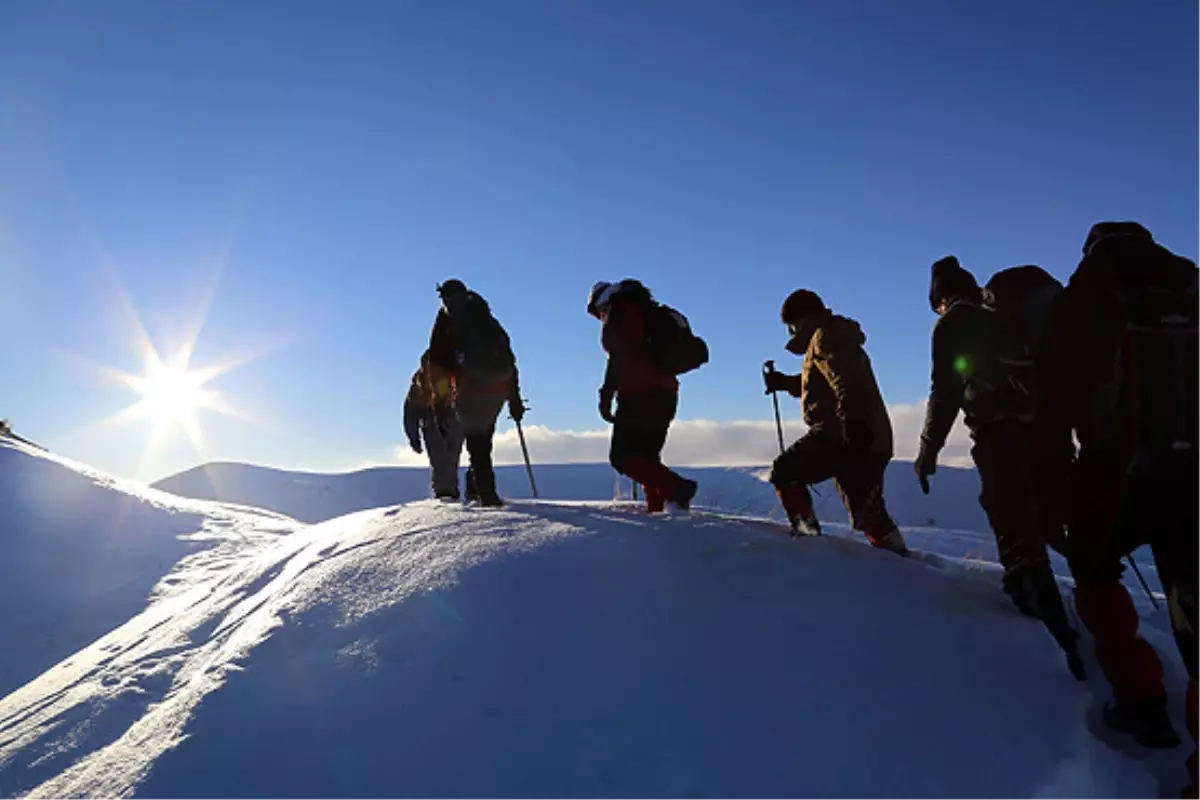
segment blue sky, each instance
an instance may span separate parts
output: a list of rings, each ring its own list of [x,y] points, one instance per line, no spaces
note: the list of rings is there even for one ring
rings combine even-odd
[[[603,367],[596,323],[583,310],[593,281],[635,276],[687,314],[712,347],[712,364],[686,378],[680,416],[721,421],[771,419],[758,372],[764,358],[799,368],[783,350],[778,304],[794,287],[813,287],[837,310],[860,319],[888,403],[917,403],[927,391],[930,314],[926,301],[929,263],[950,251],[982,277],[1005,266],[1032,261],[1065,278],[1090,223],[1104,218],[1137,218],[1166,245],[1194,259],[1197,248],[1197,5],[1179,0],[1152,3],[760,2],[529,2],[12,2],[0,5],[0,368],[5,377],[0,410],[20,431],[71,457],[120,474],[157,477],[209,458],[332,470],[394,458],[403,396],[436,309],[435,283],[455,275],[486,295],[514,338],[533,421],[558,429],[598,428],[595,398]],[[148,454],[149,422],[97,425],[138,397],[87,365],[142,371],[121,298],[128,299],[160,352],[172,353],[204,317],[193,360],[198,366],[259,355],[210,384],[255,422],[202,411],[205,451],[199,456],[179,429]]]

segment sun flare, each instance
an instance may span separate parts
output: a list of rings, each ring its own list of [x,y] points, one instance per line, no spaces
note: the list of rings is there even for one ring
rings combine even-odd
[[[194,415],[197,409],[204,407],[205,393],[203,389],[204,377],[201,373],[188,370],[185,364],[160,364],[148,363],[146,375],[134,376],[130,382],[132,388],[140,394],[146,411],[157,420],[172,422],[181,422]]]

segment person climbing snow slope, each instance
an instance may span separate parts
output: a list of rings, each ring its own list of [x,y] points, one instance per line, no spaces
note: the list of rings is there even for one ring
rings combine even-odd
[[[1061,538],[1055,533],[1052,518],[1036,501],[1034,456],[1036,401],[1033,358],[1032,329],[1017,312],[1031,293],[1044,298],[1058,282],[1036,266],[1013,268],[1021,272],[1005,271],[992,278],[1011,313],[1002,313],[955,257],[949,256],[933,263],[929,298],[930,307],[939,317],[932,334],[932,379],[918,456],[913,464],[923,492],[930,493],[929,477],[936,472],[937,458],[961,410],[974,443],[971,453],[981,480],[980,502],[988,516],[1004,571],[1002,587],[1020,611],[1041,620],[1066,655],[1069,670],[1080,681],[1087,677],[1078,649],[1078,633],[1071,627],[1047,551],[1047,540]]]
[[[506,402],[515,421],[522,421],[526,408],[520,394],[518,369],[508,334],[493,314],[484,298],[467,288],[459,279],[449,279],[437,288],[442,304],[431,333],[429,355],[432,364],[449,372],[453,377],[455,407],[463,429],[470,465],[466,478],[467,500],[479,500],[483,506],[499,506],[504,504],[497,491],[492,456],[494,435],[498,418]]]
[[[1149,544],[1167,600],[1171,626],[1188,675],[1186,719],[1194,746],[1188,762],[1191,784],[1185,794],[1197,796],[1197,591],[1199,510],[1197,505],[1198,465],[1198,305],[1196,264],[1157,244],[1148,230],[1136,222],[1101,222],[1091,228],[1083,246],[1083,257],[1047,318],[1036,365],[1041,395],[1039,422],[1039,486],[1043,499],[1066,526],[1066,554],[1076,585],[1075,599],[1080,619],[1093,636],[1096,656],[1114,694],[1104,711],[1104,722],[1148,748],[1174,748],[1180,741],[1168,714],[1162,665],[1153,647],[1138,634],[1138,613],[1122,581],[1122,558],[1140,546]]]
[[[818,536],[820,530],[808,486],[832,478],[846,508],[853,528],[864,533],[873,546],[906,555],[908,549],[896,524],[887,511],[884,496],[884,472],[893,455],[893,435],[890,420],[865,348],[866,337],[857,321],[832,313],[816,293],[802,288],[792,293],[782,305],[781,318],[791,337],[785,349],[804,358],[801,374],[789,375],[771,370],[764,374],[767,394],[783,390],[799,398],[808,431],[775,459],[770,477],[795,533]]]
[[[590,290],[587,312],[602,322],[601,342],[608,357],[603,385],[600,391],[599,411],[602,418],[613,425],[609,461],[615,470],[643,485],[648,511],[661,512],[668,501],[683,509],[688,508],[697,491],[697,483],[674,472],[663,464],[661,454],[678,407],[679,382],[673,370],[655,357],[651,334],[659,307],[646,287],[636,280],[628,279],[615,284],[599,282]]]

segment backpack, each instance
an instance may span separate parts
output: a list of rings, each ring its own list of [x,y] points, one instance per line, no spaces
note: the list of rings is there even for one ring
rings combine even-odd
[[[680,375],[696,369],[709,361],[709,351],[705,341],[693,333],[686,317],[675,309],[660,303],[652,303],[647,313],[647,344],[652,361],[661,369],[673,375]]]
[[[1054,278],[1037,266],[1021,266],[1003,270],[995,274],[984,287],[982,310],[989,318],[989,335],[993,365],[989,382],[983,387],[994,394],[994,406],[999,417],[1032,423],[1036,412],[1035,355],[1043,324],[1053,302],[1065,288]]]
[[[1198,372],[1200,368],[1197,281],[1194,265],[1190,285],[1171,285],[1171,280],[1123,282],[1118,279],[1106,285],[1105,289],[1122,307],[1125,326],[1116,357],[1113,397],[1121,387],[1132,393],[1136,415],[1134,430],[1136,438],[1135,466],[1164,457],[1174,462],[1182,458],[1193,460],[1197,457],[1197,421],[1200,398],[1198,394]]]
[[[508,334],[500,323],[492,314],[486,301],[476,293],[470,292],[465,295],[448,300],[444,306],[452,324],[457,347],[458,362],[469,380],[479,385],[498,383],[512,378],[515,372],[515,359]]]

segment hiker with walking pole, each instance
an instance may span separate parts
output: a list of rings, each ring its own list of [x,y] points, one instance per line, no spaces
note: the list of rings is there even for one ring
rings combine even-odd
[[[520,395],[519,376],[509,337],[483,297],[467,288],[459,279],[449,279],[437,287],[442,304],[430,336],[429,359],[432,364],[446,370],[453,376],[455,405],[462,428],[470,463],[465,482],[466,499],[490,507],[501,507],[504,503],[497,493],[492,454],[496,423],[506,402],[515,422],[520,423],[526,410]]]
[[[697,368],[708,360],[707,344],[692,333],[686,318],[674,309],[656,302],[648,289],[636,280],[628,279],[615,284],[600,281],[591,289],[586,311],[602,323],[601,341],[608,358],[599,404],[600,417],[613,425],[609,459],[614,469],[643,486],[648,513],[662,512],[668,502],[681,509],[688,509],[698,487],[696,482],[681,476],[664,465],[660,457],[678,406],[679,375]]]
[[[887,511],[883,493],[884,471],[894,452],[891,424],[864,345],[866,338],[857,322],[831,312],[816,293],[802,289],[792,293],[782,306],[781,320],[791,335],[785,349],[805,360],[800,375],[788,375],[775,371],[771,361],[764,366],[764,381],[767,394],[785,391],[800,399],[808,432],[784,451],[774,462],[770,476],[795,535],[820,535],[819,525],[808,486],[832,478],[849,514],[852,527],[864,533],[873,546],[906,555],[908,551],[898,527]]]

